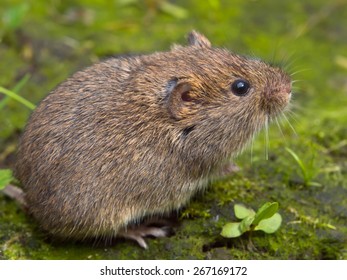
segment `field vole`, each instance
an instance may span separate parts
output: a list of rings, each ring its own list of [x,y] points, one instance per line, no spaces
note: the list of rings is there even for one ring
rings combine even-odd
[[[26,202],[30,211],[44,229],[56,236],[74,238],[120,236],[135,239],[142,247],[146,247],[145,235],[165,236],[165,230],[158,228],[135,228],[135,224],[144,218],[167,213],[184,205],[199,190],[205,187],[210,177],[218,174],[228,160],[238,153],[263,125],[285,109],[291,97],[291,81],[289,76],[280,69],[260,61],[233,54],[224,49],[212,48],[207,38],[193,30],[188,37],[189,46],[174,46],[171,51],[130,57],[109,59],[76,73],[50,93],[38,106],[31,116],[20,142],[15,173],[24,188]]]

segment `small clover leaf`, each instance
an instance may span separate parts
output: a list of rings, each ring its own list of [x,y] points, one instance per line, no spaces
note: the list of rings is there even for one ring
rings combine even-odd
[[[226,238],[233,238],[241,236],[243,233],[240,229],[240,223],[236,222],[237,223],[228,223],[224,225],[222,230],[221,235]]]
[[[281,224],[282,220],[282,218],[280,214],[279,213],[275,213],[272,217],[265,219],[261,220],[258,225],[253,229],[255,230],[259,230],[264,231],[264,232],[269,234],[273,233],[278,230]]]
[[[253,225],[258,225],[261,220],[267,219],[271,217],[277,212],[278,208],[278,203],[276,202],[267,202],[262,206],[260,207],[255,215],[254,222],[253,220]]]
[[[243,219],[247,217],[253,215],[254,217],[255,213],[253,209],[246,208],[244,205],[240,204],[235,204],[234,207],[235,216],[239,219]]]
[[[235,204],[234,206],[235,216],[241,220],[241,222],[237,222],[227,223],[222,229],[221,236],[228,238],[233,238],[241,236],[244,233],[248,231],[260,230],[266,233],[273,233],[278,230],[280,226],[282,221],[282,217],[277,211],[279,206],[277,202],[267,202],[259,208],[257,212],[244,206],[240,204]]]
[[[251,228],[252,223],[254,219],[254,216],[249,216],[245,218],[240,222],[240,231],[243,233],[250,230]]]

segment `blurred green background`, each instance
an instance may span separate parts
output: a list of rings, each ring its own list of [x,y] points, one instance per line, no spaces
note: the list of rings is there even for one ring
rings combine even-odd
[[[15,91],[24,98],[36,104],[51,90],[74,72],[105,58],[120,54],[133,54],[167,50],[174,43],[185,44],[185,35],[193,28],[205,34],[215,46],[225,47],[235,52],[281,64],[295,79],[292,112],[286,116],[291,124],[284,120],[280,130],[275,124],[270,130],[269,159],[265,156],[264,135],[260,135],[249,149],[235,161],[242,170],[233,177],[213,183],[205,195],[197,197],[181,214],[181,225],[170,239],[150,240],[150,251],[143,251],[130,242],[118,242],[114,245],[100,245],[61,243],[46,239],[37,226],[14,202],[0,195],[0,259],[97,259],[102,258],[215,259],[347,259],[347,193],[346,178],[347,162],[347,0],[308,0],[304,1],[248,0],[165,1],[161,0],[75,0],[71,1],[53,0],[1,0],[0,8],[0,86]],[[234,219],[232,207],[235,202],[240,202],[257,209],[264,201],[279,201],[283,222],[281,229],[273,235],[258,234],[230,240],[219,237],[222,225]],[[30,112],[26,107],[0,93],[0,168],[12,168],[16,145]],[[292,149],[303,164],[303,168],[284,148]]]

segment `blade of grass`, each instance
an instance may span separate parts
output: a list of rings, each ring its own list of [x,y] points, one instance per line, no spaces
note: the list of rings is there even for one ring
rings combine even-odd
[[[14,92],[18,93],[24,86],[28,81],[30,79],[30,75],[28,74],[26,74],[14,87],[12,90]]]
[[[286,148],[287,152],[292,156],[295,161],[296,161],[300,168],[303,176],[304,181],[307,182],[308,178],[307,175],[306,168],[302,161],[295,152],[290,149],[291,148]]]
[[[35,108],[35,105],[29,101],[10,90],[6,89],[2,87],[0,87],[0,93],[2,93],[19,102],[28,108],[32,110],[36,109]]]
[[[30,75],[28,74],[26,74],[14,87],[12,90],[14,92],[18,94],[20,91],[24,86],[30,78]],[[4,96],[6,97],[2,99],[0,103],[0,110],[5,106],[10,98],[9,96]]]

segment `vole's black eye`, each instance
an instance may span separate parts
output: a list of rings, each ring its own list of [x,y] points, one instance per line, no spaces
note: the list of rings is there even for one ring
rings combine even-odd
[[[234,81],[231,86],[232,93],[238,96],[242,96],[246,95],[249,91],[250,87],[250,83],[246,80],[242,79],[237,79],[239,80]]]

